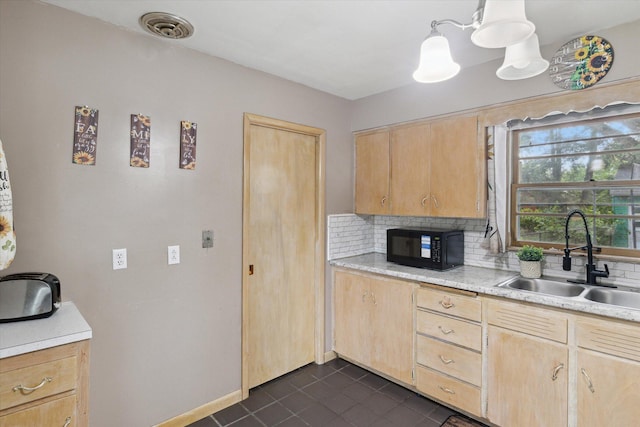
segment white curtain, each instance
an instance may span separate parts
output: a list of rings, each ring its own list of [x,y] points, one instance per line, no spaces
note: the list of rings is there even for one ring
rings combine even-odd
[[[487,166],[488,188],[488,207],[487,222],[484,239],[482,246],[493,254],[506,252],[508,205],[509,172],[508,165],[508,143],[509,133],[506,125],[497,125],[487,129],[488,139],[487,143],[488,151]]]

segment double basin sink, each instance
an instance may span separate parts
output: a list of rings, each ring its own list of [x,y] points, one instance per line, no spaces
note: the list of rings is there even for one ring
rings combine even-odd
[[[583,298],[587,300],[599,303],[618,306],[635,309],[640,309],[640,289],[629,288],[625,287],[610,288],[600,287],[596,285],[577,284],[569,283],[560,279],[555,279],[543,278],[533,279],[521,277],[516,277],[498,285],[498,287],[508,288],[548,295],[570,298]]]

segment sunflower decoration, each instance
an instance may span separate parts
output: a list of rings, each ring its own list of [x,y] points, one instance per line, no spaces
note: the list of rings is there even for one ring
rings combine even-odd
[[[191,161],[193,162],[190,162],[184,166],[183,165],[183,169],[192,170],[194,170],[196,165],[195,161]]]
[[[582,46],[576,50],[574,55],[575,59],[579,61],[571,78],[572,82],[571,89],[582,89],[592,86],[605,76],[613,62],[613,49],[610,43],[601,37],[588,35],[580,38]]]
[[[81,151],[73,154],[73,162],[77,164],[88,165],[94,165],[95,163],[95,157],[91,154],[84,151]]]
[[[131,157],[130,164],[130,166],[135,167],[149,168],[149,164],[142,159],[138,157]]]
[[[76,107],[76,113],[79,115],[86,117],[90,116],[92,112],[92,109],[86,106],[82,106],[84,107]]]
[[[182,128],[185,130],[190,130],[192,126],[192,123],[188,121],[182,121]]]
[[[138,118],[141,123],[146,127],[149,128],[150,126],[150,116],[138,115]]]
[[[9,235],[9,234],[12,230],[12,226],[9,220],[3,216],[0,216],[0,238],[4,237]]]

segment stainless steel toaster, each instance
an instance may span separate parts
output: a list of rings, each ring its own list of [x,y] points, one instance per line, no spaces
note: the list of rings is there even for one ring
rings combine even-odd
[[[49,273],[35,273],[23,273],[11,274],[0,278],[0,323],[28,320],[49,317],[61,306],[61,295],[60,282],[57,277]]]

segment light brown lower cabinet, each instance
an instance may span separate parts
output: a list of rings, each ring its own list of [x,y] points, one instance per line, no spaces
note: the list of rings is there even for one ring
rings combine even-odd
[[[412,307],[413,283],[384,277],[336,270],[334,278],[335,322],[334,335],[334,349],[339,355],[360,363],[376,371],[406,384],[413,384],[413,311]]]
[[[578,348],[577,353],[577,423],[578,427],[627,426],[638,425],[640,418],[640,393],[637,388],[640,377],[640,327],[624,322],[589,319],[578,319],[576,331]]]
[[[43,427],[88,427],[88,404],[89,340],[73,343],[11,357],[0,360],[0,427],[32,426]]]
[[[490,300],[488,312],[487,377],[487,419],[500,426],[525,426],[566,427],[568,423],[568,368],[569,352],[567,344],[567,317],[555,312],[536,307]]]

